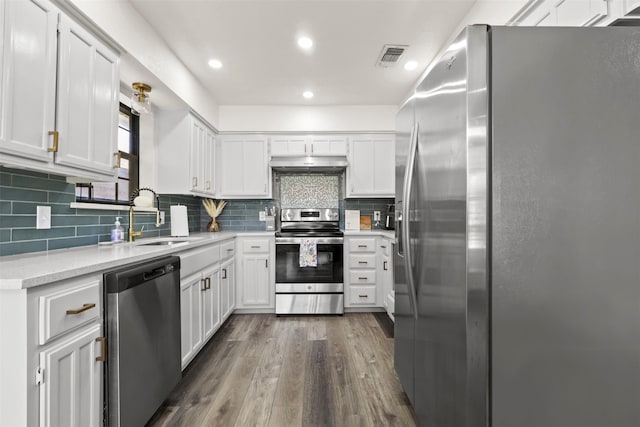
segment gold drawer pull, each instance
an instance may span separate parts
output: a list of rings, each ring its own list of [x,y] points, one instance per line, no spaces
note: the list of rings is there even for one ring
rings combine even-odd
[[[358,248],[367,248],[367,245],[358,245]]]
[[[234,250],[233,248],[229,248],[225,250],[228,252],[230,252]]]
[[[360,277],[357,279],[362,280],[367,280],[367,277]]]
[[[66,314],[71,315],[76,315],[93,308],[96,306],[94,303],[88,303],[90,304],[85,304],[81,307],[83,308],[75,309],[70,309],[66,311]]]
[[[260,246],[258,245],[251,245],[251,248],[254,249],[260,248]]]
[[[366,295],[359,294],[359,298],[368,298],[368,295],[364,294]]]
[[[50,131],[49,130],[48,135],[53,135],[53,147],[49,148],[48,147],[48,152],[58,152],[59,134],[59,132],[57,131]]]
[[[366,261],[360,261],[357,263],[362,264],[368,264],[368,262]]]
[[[105,362],[107,359],[107,342],[106,337],[98,337],[95,341],[101,343],[101,350],[100,355],[95,358],[96,362],[97,361]]]
[[[388,261],[385,260],[383,263],[383,268],[386,272],[388,269],[387,265]]]

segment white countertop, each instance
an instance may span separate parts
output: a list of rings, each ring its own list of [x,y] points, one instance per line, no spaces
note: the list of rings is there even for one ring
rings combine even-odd
[[[189,241],[170,245],[146,246],[139,245],[156,240],[165,240],[171,238],[167,236],[155,238],[140,239],[133,243],[122,243],[110,245],[94,245],[0,257],[0,290],[24,289],[87,274],[98,273],[127,264],[147,260],[155,257],[174,254],[189,249],[233,238],[237,236],[266,236],[275,234],[271,232],[223,232],[211,233],[205,232],[191,233],[189,237],[172,239],[183,239]]]
[[[395,240],[395,230],[375,229],[371,230],[344,230],[344,236],[375,236],[377,235]]]

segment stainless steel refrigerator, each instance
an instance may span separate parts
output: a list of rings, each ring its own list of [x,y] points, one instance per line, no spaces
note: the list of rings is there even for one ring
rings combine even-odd
[[[422,426],[567,427],[640,426],[640,28],[534,28],[477,26],[467,27],[433,67],[397,115],[397,134],[395,367]]]

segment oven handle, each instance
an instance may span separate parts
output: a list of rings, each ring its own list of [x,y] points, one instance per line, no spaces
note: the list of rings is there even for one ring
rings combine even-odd
[[[308,238],[292,237],[277,237],[275,240],[276,245],[279,244],[301,244],[305,240],[314,240],[318,244],[343,244],[343,238],[339,237],[316,238],[312,238],[306,239]]]

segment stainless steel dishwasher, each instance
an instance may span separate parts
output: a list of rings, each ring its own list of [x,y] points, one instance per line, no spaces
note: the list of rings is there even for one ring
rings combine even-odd
[[[105,369],[105,409],[104,416],[105,426],[116,427],[139,427],[145,424],[181,379],[180,290],[180,259],[174,255],[131,265],[104,273],[105,326],[108,346],[108,358]]]

